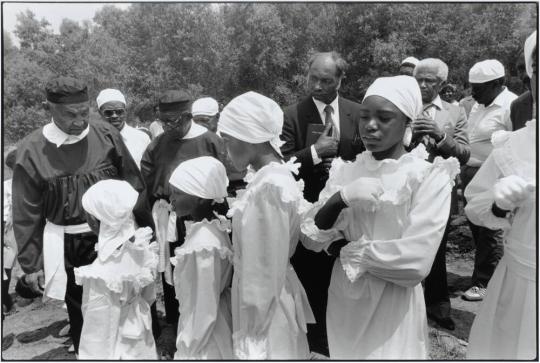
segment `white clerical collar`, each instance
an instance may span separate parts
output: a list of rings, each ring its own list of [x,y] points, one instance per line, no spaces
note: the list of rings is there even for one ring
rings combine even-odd
[[[191,139],[199,136],[203,134],[208,131],[206,128],[196,123],[192,120],[191,121],[191,126],[187,133],[182,139]]]
[[[61,130],[55,123],[53,119],[51,119],[51,122],[43,127],[42,133],[47,140],[52,143],[59,147],[64,144],[73,144],[79,142],[87,136],[89,132],[89,124],[85,130],[78,135],[70,135]]]
[[[324,110],[327,105],[327,104],[323,102],[312,97],[313,100],[319,112],[319,114],[324,115]],[[337,94],[335,98],[329,105],[332,107],[333,113],[335,115],[338,109],[338,100],[339,96]]]

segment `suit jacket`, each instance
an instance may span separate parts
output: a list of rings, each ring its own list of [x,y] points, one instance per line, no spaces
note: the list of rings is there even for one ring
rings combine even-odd
[[[533,101],[532,96],[530,91],[526,91],[526,92],[522,94],[516,99],[511,103],[510,110],[510,117],[514,131],[524,127],[527,121],[532,120]]]
[[[284,108],[284,123],[281,138],[285,143],[281,149],[284,156],[287,160],[294,156],[301,165],[298,177],[305,181],[304,196],[310,202],[316,201],[328,178],[328,172],[323,168],[322,164],[314,165],[311,153],[310,146],[305,146],[308,123],[322,124],[323,122],[312,98],[308,96],[297,103]],[[355,127],[359,119],[359,104],[339,96],[340,139],[337,155],[345,160],[353,160],[357,154],[365,150]]]

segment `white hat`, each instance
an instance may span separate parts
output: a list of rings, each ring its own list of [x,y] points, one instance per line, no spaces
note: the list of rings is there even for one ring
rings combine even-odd
[[[192,110],[191,112],[193,116],[202,115],[208,116],[212,116],[216,115],[219,111],[219,107],[218,102],[214,99],[210,97],[206,97],[195,100],[192,105]]]
[[[485,83],[505,76],[505,70],[503,64],[498,61],[499,60],[489,59],[477,63],[470,69],[469,74],[469,83]]]
[[[121,102],[125,105],[126,105],[126,101],[124,96],[119,90],[113,89],[105,89],[101,91],[97,97],[96,101],[99,109],[105,103],[114,101]]]
[[[421,92],[418,83],[414,77],[403,75],[391,77],[381,77],[376,79],[368,88],[364,97],[364,101],[368,97],[374,95],[382,97],[393,103],[398,108],[410,119],[413,120],[417,118],[423,109]]]
[[[406,63],[413,64],[415,67],[418,64],[419,60],[417,58],[413,57],[407,57],[401,62],[401,66],[402,65]]]
[[[218,131],[229,135],[240,140],[250,143],[258,143],[269,142],[276,152],[281,155],[280,147],[285,143],[279,139],[282,130],[284,118],[281,108],[276,102],[269,98],[253,91],[248,92],[236,97],[227,104],[220,115],[220,120],[218,124]]]
[[[535,50],[537,44],[536,39],[536,31],[529,36],[525,42],[524,47],[524,54],[526,67],[526,71],[530,79],[531,76],[532,78],[532,74],[533,70],[532,67],[532,63],[534,55],[533,51]]]

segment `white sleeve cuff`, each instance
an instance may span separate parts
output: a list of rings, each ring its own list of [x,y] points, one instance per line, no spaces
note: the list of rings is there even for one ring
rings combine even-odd
[[[310,145],[312,146],[310,147],[313,163],[313,165],[316,165],[322,162],[322,161],[319,157],[317,153],[314,145]]]

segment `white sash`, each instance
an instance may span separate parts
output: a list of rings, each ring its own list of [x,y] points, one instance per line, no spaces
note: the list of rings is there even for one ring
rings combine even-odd
[[[177,240],[176,233],[176,214],[171,209],[171,205],[162,198],[154,203],[152,210],[152,214],[156,229],[156,236],[159,246],[159,257],[158,272],[165,272],[165,280],[168,285],[173,285],[172,270],[170,260],[170,249],[169,242],[173,242]]]
[[[92,231],[87,223],[67,226],[57,225],[51,222],[47,221],[43,234],[43,254],[45,282],[45,290],[43,298],[47,297],[63,301],[65,297],[67,282],[67,275],[65,270],[64,257],[64,234],[78,234]]]

